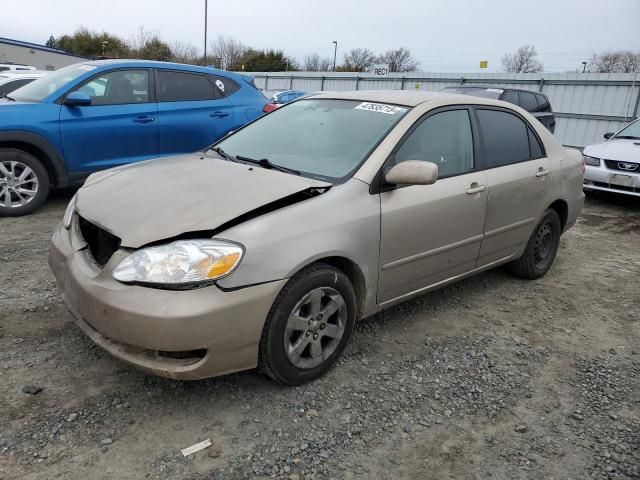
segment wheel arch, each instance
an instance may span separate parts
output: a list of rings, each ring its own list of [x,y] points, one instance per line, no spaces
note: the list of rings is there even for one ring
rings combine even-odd
[[[69,178],[65,163],[62,157],[54,147],[45,139],[39,135],[29,132],[10,132],[0,132],[0,148],[13,148],[22,150],[34,156],[41,161],[46,170],[49,175],[51,184],[58,187],[67,186],[69,183]]]
[[[561,231],[564,231],[565,227],[567,224],[569,207],[567,202],[562,199],[558,199],[549,205],[548,209],[555,210],[558,215],[560,219],[561,225]]]
[[[347,276],[353,287],[356,295],[357,313],[357,321],[365,316],[367,290],[366,279],[363,272],[357,263],[347,257],[341,256],[326,256],[328,257],[319,258],[304,266],[301,270],[310,266],[318,264],[327,264],[339,270]]]

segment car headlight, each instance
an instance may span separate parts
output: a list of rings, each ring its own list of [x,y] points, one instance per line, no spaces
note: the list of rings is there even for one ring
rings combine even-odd
[[[601,160],[598,158],[583,155],[585,162],[586,165],[595,166],[600,166]]]
[[[66,209],[63,218],[63,224],[64,228],[69,229],[75,212],[75,208],[77,196],[77,194],[73,196]]]
[[[141,249],[131,254],[121,261],[112,274],[113,278],[123,283],[136,283],[164,285],[178,287],[182,285],[209,282],[228,275],[237,267],[244,253],[243,247],[234,243],[218,240],[204,240],[182,240],[159,246]]]

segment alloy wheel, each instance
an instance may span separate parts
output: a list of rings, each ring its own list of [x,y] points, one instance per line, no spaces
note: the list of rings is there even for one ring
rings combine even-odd
[[[25,206],[34,199],[38,192],[39,183],[36,173],[27,165],[18,161],[2,161],[0,164],[0,206],[7,208],[15,208]]]
[[[347,319],[347,307],[344,299],[338,291],[330,287],[319,287],[309,292],[297,303],[290,315],[287,322],[284,335],[284,345],[287,358],[295,367],[302,369],[309,369],[317,367],[330,357],[339,345],[345,330]]]

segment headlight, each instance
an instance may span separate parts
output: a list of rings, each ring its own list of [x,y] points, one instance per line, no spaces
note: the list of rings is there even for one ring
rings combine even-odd
[[[74,215],[76,202],[77,194],[73,196],[66,209],[63,218],[63,224],[64,228],[69,229]]]
[[[598,158],[583,155],[585,162],[586,165],[595,166],[600,166],[601,160]]]
[[[150,284],[172,285],[177,286],[211,281],[228,275],[237,267],[243,255],[243,247],[237,244],[218,240],[181,240],[160,246],[141,249],[126,257],[115,269],[112,275],[116,280],[127,283],[135,282]]]

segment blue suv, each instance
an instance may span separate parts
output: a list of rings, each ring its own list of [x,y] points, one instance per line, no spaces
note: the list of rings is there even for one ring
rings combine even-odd
[[[203,149],[225,135],[275,108],[254,85],[251,77],[210,68],[162,62],[131,60],[105,60],[75,64],[46,75],[0,99],[0,216],[17,216],[30,213],[46,200],[50,187],[62,187],[80,183],[92,172],[124,164]]]

